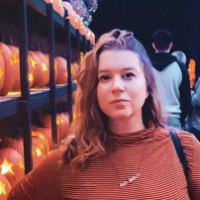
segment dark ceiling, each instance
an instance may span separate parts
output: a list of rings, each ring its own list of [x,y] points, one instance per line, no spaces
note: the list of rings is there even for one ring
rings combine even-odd
[[[192,41],[191,37],[192,35],[191,33],[199,32],[198,36],[200,36],[200,28],[197,30],[191,30],[191,27],[196,29],[197,22],[192,21],[195,20],[199,21],[199,27],[200,25],[200,13],[200,0],[102,0],[99,2],[99,6],[97,10],[93,15],[93,20],[90,27],[98,38],[102,34],[115,28],[125,29],[133,31],[136,38],[140,40],[146,48],[149,53],[152,53],[153,51],[151,47],[151,39],[153,32],[159,29],[166,29],[170,30],[173,35],[174,45],[172,51],[177,50],[183,50],[188,56]]]

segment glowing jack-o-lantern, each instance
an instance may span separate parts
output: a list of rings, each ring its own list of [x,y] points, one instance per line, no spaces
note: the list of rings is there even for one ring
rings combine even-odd
[[[30,77],[29,81],[32,81],[31,79],[33,79],[33,84],[32,86],[35,87],[39,87],[43,86],[44,83],[43,78],[44,80],[44,76],[42,72],[42,65],[40,60],[36,54],[34,52],[30,51],[28,53],[28,60],[29,68],[32,68],[33,70],[33,72],[32,77],[30,73],[29,75],[29,79]]]
[[[0,200],[6,200],[7,198],[8,193],[10,192],[11,188],[10,184],[6,177],[0,174]]]
[[[15,68],[14,75],[15,79],[14,77],[14,83],[12,89],[12,91],[20,91],[21,89],[20,71],[20,64],[19,53],[19,49],[20,48],[16,47],[9,45],[10,48],[13,54],[13,55],[9,60],[10,64]],[[32,66],[31,68],[29,65],[27,78],[29,82],[29,87],[31,87],[32,86],[34,77],[33,76],[33,71]],[[9,91],[11,91],[10,89]]]
[[[59,142],[65,138],[68,134],[69,130],[69,118],[68,113],[60,113],[58,114],[57,115],[56,120],[57,128],[57,132],[58,136],[57,137]],[[51,116],[49,115],[44,115],[43,118],[44,126],[48,128],[51,128]]]
[[[35,132],[39,132],[40,134],[45,135],[43,136],[47,139],[49,146],[50,150],[53,149],[52,134],[51,129],[49,128],[43,128],[32,126],[32,130]]]
[[[2,139],[2,144],[1,144],[3,148],[7,148],[5,147],[11,148],[15,150],[21,155],[22,155],[23,158],[24,154],[23,141],[23,138],[22,137],[14,138],[6,138],[8,137]]]
[[[34,54],[39,58],[41,66],[41,71],[40,71],[42,74],[43,80],[41,84],[43,85],[41,86],[46,86],[49,82],[50,77],[49,72],[49,59],[47,53],[46,55],[44,54],[40,51],[34,51]]]
[[[13,149],[9,148],[4,148],[0,150],[0,170],[1,174],[5,176],[8,180],[11,186],[14,186],[20,179],[24,177],[24,167],[23,162],[24,164],[23,158],[18,152]]]
[[[32,134],[32,148],[33,164],[34,168],[42,162],[48,153],[49,151],[49,146],[47,138],[40,132],[37,132],[33,131]]]

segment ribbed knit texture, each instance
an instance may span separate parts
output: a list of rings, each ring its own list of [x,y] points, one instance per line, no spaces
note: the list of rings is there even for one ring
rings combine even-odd
[[[63,164],[60,160],[60,151],[58,150],[47,158],[40,166],[13,188],[7,200],[59,200],[64,199],[93,200],[126,200],[130,199],[137,200],[189,200],[188,196],[187,185],[183,171],[172,142],[167,130],[161,129],[156,129],[152,127],[148,129],[134,133],[119,136],[112,134],[108,137],[108,141],[106,147],[107,150],[106,155],[94,160],[85,171],[76,174],[72,174],[69,166]],[[190,134],[182,132],[178,132],[179,137],[188,161],[190,179],[190,183],[193,193],[197,200],[200,200],[200,143]],[[126,181],[137,174],[138,176],[135,181],[121,188],[119,184]]]

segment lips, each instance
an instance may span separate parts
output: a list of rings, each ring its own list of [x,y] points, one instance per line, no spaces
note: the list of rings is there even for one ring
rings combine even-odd
[[[111,104],[113,104],[123,102],[128,102],[128,100],[122,99],[117,99],[111,102]]]

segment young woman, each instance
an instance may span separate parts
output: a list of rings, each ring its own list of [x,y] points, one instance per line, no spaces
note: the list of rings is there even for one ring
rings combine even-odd
[[[56,150],[43,162],[33,171],[28,174],[24,179],[13,188],[8,197],[8,200],[59,200],[63,199],[90,200],[112,200],[133,199],[152,200],[156,199],[173,200],[189,200],[187,183],[182,167],[167,129],[165,129],[152,71],[152,67],[145,50],[141,43],[134,38],[133,33],[126,31],[114,30],[101,37],[94,48],[87,56],[85,69],[80,73],[78,80],[79,85],[76,98],[76,103],[78,114],[78,118],[72,123],[72,134],[60,148]],[[200,199],[200,144],[193,135],[183,132],[177,131],[188,162],[190,187],[193,195],[196,199]]]

